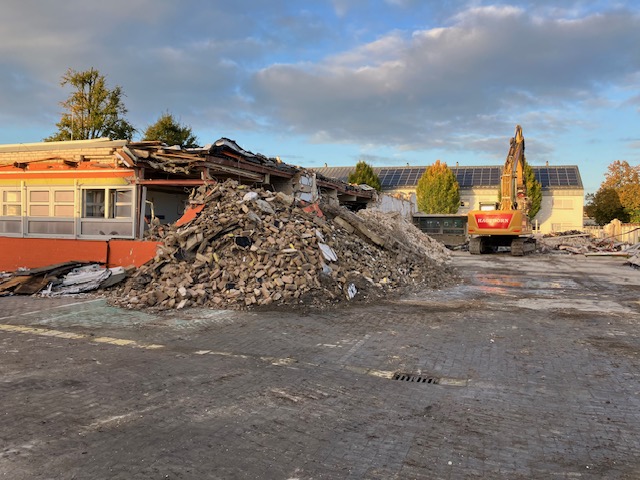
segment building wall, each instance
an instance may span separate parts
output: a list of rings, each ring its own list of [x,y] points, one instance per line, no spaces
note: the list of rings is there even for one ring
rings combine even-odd
[[[533,222],[535,230],[543,234],[571,230],[581,230],[583,226],[583,214],[584,192],[579,189],[555,189],[543,191],[541,208]],[[460,195],[461,205],[456,214],[466,214],[471,210],[479,209],[481,203],[498,202],[498,186],[494,187],[475,187],[471,189],[460,189]],[[405,189],[392,190],[386,193],[402,193],[407,196],[412,195],[415,199],[415,189]]]
[[[59,142],[0,146],[0,236],[41,238],[54,237],[69,239],[81,238],[86,239],[134,238],[135,214],[137,199],[137,189],[133,183],[134,173],[132,169],[121,167],[116,148],[127,142],[98,139],[89,141]]]
[[[377,210],[384,212],[398,212],[406,219],[411,220],[412,216],[417,210],[415,203],[415,194],[407,199],[403,198],[405,196],[395,196],[383,193],[379,194],[376,202],[370,202],[367,207],[368,209]]]
[[[556,190],[543,191],[542,203],[540,211],[534,219],[534,226],[538,226],[539,232],[544,234],[552,232],[559,232],[571,230],[583,230],[583,213],[584,195],[583,190],[556,189]]]
[[[476,210],[480,208],[480,203],[490,203],[498,201],[498,191],[497,187],[475,187],[470,189],[460,189],[460,195],[461,205],[458,211],[458,214],[465,214],[472,210]]]

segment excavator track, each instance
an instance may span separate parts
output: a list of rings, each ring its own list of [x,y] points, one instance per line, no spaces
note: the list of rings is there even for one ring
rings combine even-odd
[[[469,241],[469,250],[470,254],[474,255],[478,255],[482,253],[481,249],[482,247],[482,243],[481,238],[471,238]]]
[[[535,239],[531,238],[517,238],[512,240],[511,245],[511,256],[523,256],[534,251],[536,247],[536,243]]]
[[[473,255],[493,253],[497,252],[497,246],[492,242],[490,238],[486,237],[475,237],[470,239],[469,244],[469,252]]]

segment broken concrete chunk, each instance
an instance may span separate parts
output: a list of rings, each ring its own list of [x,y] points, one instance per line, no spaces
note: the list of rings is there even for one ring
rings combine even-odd
[[[184,250],[188,252],[192,250],[197,246],[201,244],[201,243],[204,239],[204,235],[200,231],[189,236],[184,246]]]
[[[250,210],[248,210],[247,215],[247,219],[252,222],[258,225],[260,225],[262,223],[262,219],[254,212]]]
[[[319,242],[318,245],[323,255],[326,260],[334,262],[338,260],[338,258],[335,252],[331,247],[324,243]]]
[[[354,232],[354,227],[341,217],[334,217],[334,222],[339,226],[347,231],[347,232],[352,233]]]
[[[108,288],[124,280],[127,276],[127,270],[123,267],[119,266],[117,267],[113,267],[109,269],[111,272],[110,276],[100,284],[99,288]]]
[[[255,201],[255,202],[259,209],[263,212],[269,214],[274,214],[275,212],[271,204],[261,199],[259,199]]]
[[[294,197],[286,194],[282,192],[277,192],[276,195],[276,199],[284,204],[284,205],[289,206],[293,205],[294,201],[295,201]]]
[[[259,198],[259,196],[257,192],[251,191],[252,192],[248,192],[243,196],[242,200],[245,202],[253,201]]]

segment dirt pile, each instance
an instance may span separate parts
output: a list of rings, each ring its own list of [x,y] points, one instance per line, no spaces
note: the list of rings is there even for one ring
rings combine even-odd
[[[448,256],[445,249],[402,219],[381,219],[380,214],[360,216],[339,207],[298,204],[291,196],[247,187],[231,180],[221,184],[195,189],[190,202],[196,214],[189,222],[153,228],[154,238],[162,242],[154,260],[142,266],[121,286],[111,292],[111,303],[132,308],[165,309],[204,306],[220,308],[251,308],[261,306],[324,306],[348,300],[364,300],[408,291],[415,288],[441,287],[456,282],[455,274],[447,263]]]

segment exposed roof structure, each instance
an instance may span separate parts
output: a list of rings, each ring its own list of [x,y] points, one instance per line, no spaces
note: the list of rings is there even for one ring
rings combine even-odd
[[[207,182],[222,181],[231,178],[247,184],[275,184],[305,176],[311,172],[302,168],[284,163],[277,157],[269,157],[243,149],[233,140],[222,138],[211,144],[195,148],[181,148],[177,146],[168,146],[158,141],[128,142],[124,140],[113,141],[107,138],[98,139],[20,144],[0,145],[0,173],[14,173],[39,175],[64,172],[65,175],[76,175],[82,173],[85,177],[92,172],[130,172],[132,181],[141,185],[152,185],[173,188],[197,186]],[[316,186],[337,191],[340,200],[346,202],[366,202],[375,196],[373,189],[349,184],[336,179],[317,175]]]
[[[582,189],[583,187],[578,167],[574,166],[532,166],[537,180],[541,183],[543,189],[569,188]],[[450,167],[456,176],[460,188],[485,187],[499,187],[502,167],[494,166],[472,166],[470,167]],[[383,190],[402,188],[414,188],[427,167],[423,166],[419,167],[407,166],[403,167],[373,167],[374,172],[380,177]],[[327,177],[332,177],[346,182],[350,173],[356,169],[353,165],[348,167],[329,167],[314,169],[318,173]]]

